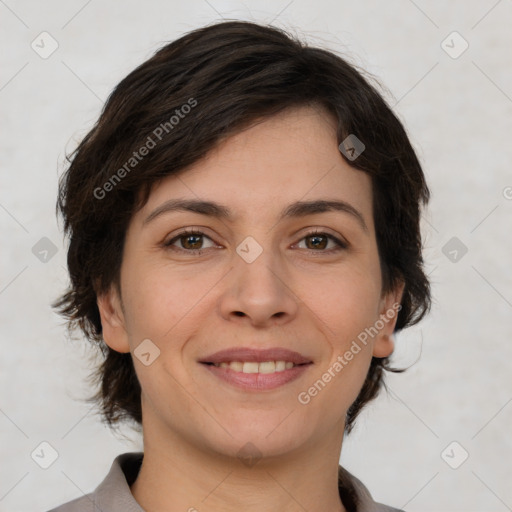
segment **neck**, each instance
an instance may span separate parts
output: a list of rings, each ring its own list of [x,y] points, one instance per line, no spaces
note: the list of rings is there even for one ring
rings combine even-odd
[[[170,512],[195,512],[204,509],[214,512],[254,512],[264,510],[270,512],[295,512],[299,511],[318,512],[328,510],[334,512],[346,512],[340,498],[338,486],[338,468],[343,428],[334,435],[326,436],[313,446],[303,447],[285,455],[244,460],[234,457],[229,457],[201,447],[154,425],[143,425],[144,437],[144,458],[138,477],[131,487],[131,492],[138,503],[148,512],[163,510]]]

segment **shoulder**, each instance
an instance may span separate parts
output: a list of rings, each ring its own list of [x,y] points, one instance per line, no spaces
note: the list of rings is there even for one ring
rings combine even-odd
[[[340,465],[339,467],[339,477],[340,497],[343,488],[347,492],[351,502],[349,506],[353,512],[404,512],[404,511],[381,503],[375,502],[366,486],[356,477]]]
[[[380,503],[379,503],[375,503],[376,509],[375,507],[375,512],[405,512],[401,509],[394,508]]]
[[[91,493],[75,499],[50,510],[47,512],[93,512],[95,508],[94,499],[93,494]]]
[[[130,486],[135,480],[141,465],[143,456],[143,452],[129,452],[117,456],[113,462],[107,475],[94,491],[59,506],[48,511],[49,512],[97,512],[100,510],[103,512],[144,512],[135,500],[130,490]]]

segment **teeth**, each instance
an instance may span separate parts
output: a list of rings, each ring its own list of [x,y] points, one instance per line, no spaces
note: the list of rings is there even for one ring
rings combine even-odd
[[[284,371],[285,369],[289,369],[295,366],[293,362],[280,361],[252,362],[246,362],[235,361],[227,363],[229,362],[214,363],[215,366],[223,368],[229,368],[233,371],[247,373],[259,373],[266,374]]]
[[[259,367],[259,363],[257,362],[244,362],[243,365],[242,372],[245,373],[258,373]]]
[[[261,373],[274,373],[276,370],[276,365],[274,361],[270,361],[268,362],[264,362],[260,363],[258,369],[260,374]]]
[[[231,368],[233,370],[238,372],[242,372],[243,368],[243,363],[241,362],[233,362],[229,363],[223,363],[225,364]]]

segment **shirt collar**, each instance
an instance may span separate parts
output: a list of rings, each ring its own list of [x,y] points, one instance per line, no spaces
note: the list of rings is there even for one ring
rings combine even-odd
[[[144,512],[133,496],[130,489],[138,474],[143,458],[143,452],[129,452],[117,456],[113,462],[110,470],[105,478],[92,494],[93,499],[99,510],[113,512]],[[338,474],[338,482],[341,498],[348,512],[377,512],[383,509],[372,498],[368,490],[362,482],[339,465]]]

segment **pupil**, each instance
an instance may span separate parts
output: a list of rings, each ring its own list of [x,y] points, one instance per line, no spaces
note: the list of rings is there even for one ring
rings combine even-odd
[[[314,243],[313,241],[313,246],[317,248],[320,247],[320,248],[324,248],[325,246],[325,237],[323,236],[314,236],[310,237],[311,240],[315,240],[324,239],[324,243],[320,243],[320,246],[318,243]]]
[[[309,238],[314,248],[325,248],[325,245],[326,237],[322,236],[311,236]],[[190,245],[195,246],[199,244],[200,236],[196,235],[189,235],[185,237],[187,241],[185,245],[188,246]],[[190,244],[187,242],[191,239],[196,239],[196,242],[193,242]],[[194,248],[198,248],[196,247],[191,247]],[[323,242],[321,241],[323,238]]]
[[[187,242],[186,245],[190,245],[188,243],[188,240],[193,239],[199,240],[200,238],[200,236],[196,235],[188,235],[186,238]],[[191,245],[196,245],[200,242],[196,241],[194,244],[194,241]],[[197,247],[193,247],[191,248],[195,248]]]

